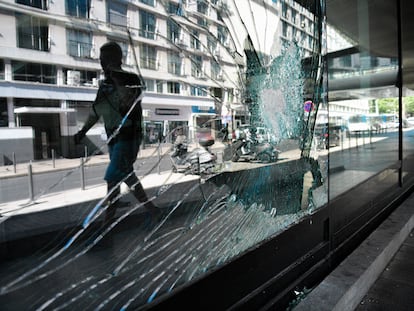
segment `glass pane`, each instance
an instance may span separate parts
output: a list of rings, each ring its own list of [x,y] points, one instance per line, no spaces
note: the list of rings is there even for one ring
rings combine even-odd
[[[86,18],[90,1],[66,1],[67,24],[55,23],[50,34],[50,50],[42,51],[36,37],[46,37],[46,29],[35,17],[23,20],[0,11],[0,23],[16,24],[17,47],[12,40],[7,48],[16,49],[19,60],[4,58],[4,83],[0,83],[0,168],[5,167],[0,178],[1,227],[7,248],[8,262],[0,267],[0,305],[10,309],[71,309],[144,308],[223,266],[325,208],[328,202],[328,153],[323,142],[331,121],[328,100],[325,26],[323,8],[315,15],[309,9],[316,1],[265,1],[242,1],[230,1],[172,1],[144,1],[131,5],[124,1],[106,2],[107,7],[93,6],[93,19]],[[391,64],[363,53],[357,60],[364,72],[387,69]],[[46,14],[63,15],[64,6],[52,5]],[[352,56],[338,60],[342,68],[355,66]],[[358,97],[373,99],[367,90],[358,88]],[[354,108],[351,98],[341,97],[345,107]],[[109,54],[97,55],[106,41]],[[378,107],[388,104],[392,96],[385,97]],[[358,102],[358,111],[371,112]],[[359,136],[357,141],[368,140],[368,136]],[[27,44],[32,51],[20,51]]]
[[[399,119],[399,113],[397,79],[398,63],[397,42],[393,40],[382,45],[376,40],[371,39],[378,36],[375,24],[381,24],[380,16],[374,16],[368,5],[368,1],[360,1],[357,7],[344,7],[332,9],[333,16],[329,14],[331,5],[327,4],[328,28],[328,46],[331,52],[328,54],[329,98],[328,110],[323,111],[324,115],[319,122],[325,129],[317,131],[316,140],[321,152],[325,152],[329,147],[330,172],[330,199],[334,198],[380,172],[389,168],[397,163],[399,156],[399,135],[398,131]],[[390,3],[387,6],[391,16],[396,16],[396,6]],[[396,23],[388,30],[395,29],[395,37],[397,37],[396,27],[397,21],[390,18],[390,23]],[[347,14],[346,24],[342,14]],[[352,23],[359,27],[349,27]],[[335,20],[335,14],[340,15]],[[348,30],[345,35],[344,27]]]

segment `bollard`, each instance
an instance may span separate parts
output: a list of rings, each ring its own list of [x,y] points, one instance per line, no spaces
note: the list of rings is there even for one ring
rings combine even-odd
[[[159,142],[157,150],[158,156],[158,174],[160,174],[160,170],[161,156],[161,145]]]
[[[17,172],[17,170],[16,155],[14,151],[12,155],[13,159],[13,168],[15,174]]]
[[[370,133],[369,139],[371,145],[372,143],[372,131],[370,129],[369,135]]]
[[[344,134],[342,130],[340,130],[340,135],[341,147],[341,151],[343,151],[343,137],[344,139],[343,134]]]
[[[32,165],[31,160],[28,166],[28,172],[29,190],[29,198],[30,202],[33,202],[34,200],[34,193],[33,178]]]
[[[81,184],[81,190],[85,190],[85,180],[84,163],[84,158],[80,158],[80,168]]]
[[[51,149],[52,161],[52,165],[54,169],[55,167],[55,150],[53,149]]]
[[[84,149],[84,157],[87,158],[88,156],[88,148],[85,144]]]

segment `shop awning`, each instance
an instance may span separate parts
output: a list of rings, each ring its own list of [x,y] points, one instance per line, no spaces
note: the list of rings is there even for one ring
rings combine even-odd
[[[49,107],[20,107],[14,109],[14,113],[16,114],[29,113],[39,113],[43,114],[72,112],[75,112],[76,110],[72,108]]]
[[[33,99],[46,99],[59,100],[82,101],[94,101],[97,93],[97,88],[79,87],[72,87],[52,85],[47,85],[43,84],[35,85],[32,83],[20,83],[16,82],[2,81],[0,84],[0,93],[2,97],[26,98]]]

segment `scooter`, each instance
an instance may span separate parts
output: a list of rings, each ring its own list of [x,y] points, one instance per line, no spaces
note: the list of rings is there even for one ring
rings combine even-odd
[[[216,164],[217,156],[210,151],[209,147],[214,144],[214,140],[207,141],[200,141],[199,143],[202,148],[196,148],[189,152],[188,151],[188,146],[186,143],[182,143],[174,145],[173,150],[171,154],[172,168],[173,172],[188,174],[207,175],[213,173]]]
[[[231,148],[232,150],[232,155],[231,159],[234,163],[240,160],[249,161],[257,161],[265,163],[275,162],[278,160],[278,156],[280,152],[271,144],[267,142],[260,143],[256,141],[247,139],[238,139],[232,142]]]

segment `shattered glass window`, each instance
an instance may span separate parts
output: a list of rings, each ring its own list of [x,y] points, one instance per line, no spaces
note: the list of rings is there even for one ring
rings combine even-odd
[[[92,0],[90,19],[70,19],[70,29],[65,30],[66,23],[51,22],[51,50],[19,55],[28,59],[22,64],[46,63],[54,68],[46,73],[55,77],[53,88],[45,88],[38,82],[44,72],[26,72],[35,66],[23,66],[20,72],[10,54],[4,56],[5,79],[14,88],[5,88],[1,111],[5,124],[0,133],[1,152],[0,241],[5,260],[1,267],[0,304],[9,310],[28,309],[46,310],[57,309],[136,309],[155,304],[166,296],[230,263],[259,244],[287,230],[328,203],[328,149],[317,146],[315,127],[321,112],[327,109],[325,51],[325,24],[323,13],[314,14],[308,8],[319,1],[301,1],[302,11],[294,1],[244,1],[175,1],[142,1],[126,4],[103,0],[109,10],[101,9]],[[45,18],[55,21],[53,15],[65,15],[65,6],[51,1]],[[290,12],[300,12],[309,22],[294,26],[287,17]],[[4,12],[0,3],[1,24],[16,19]],[[88,86],[81,82],[81,73],[99,73],[88,78]],[[17,79],[13,74],[40,76],[32,79]],[[45,100],[55,100],[54,107],[37,104]],[[11,38],[8,48],[22,53]],[[295,32],[310,40],[300,40],[291,35]],[[20,97],[31,104],[17,106]],[[101,47],[112,49],[107,58]],[[122,45],[106,44],[109,39]],[[36,14],[28,8],[25,14]],[[11,29],[15,35],[22,29]]]

